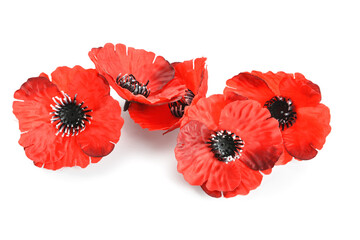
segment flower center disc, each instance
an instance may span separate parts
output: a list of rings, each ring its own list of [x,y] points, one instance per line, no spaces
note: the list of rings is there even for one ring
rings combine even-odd
[[[229,131],[223,130],[219,131],[218,131],[211,135],[211,137],[207,143],[217,159],[220,161],[227,163],[233,161],[234,161],[239,158],[241,153],[244,146],[244,141],[239,137],[233,133]]]
[[[180,100],[168,104],[170,110],[173,116],[180,118],[184,115],[185,107],[191,105],[192,101],[195,96],[195,94],[189,89],[188,88],[185,92],[185,94]]]
[[[276,96],[266,102],[264,106],[270,111],[271,117],[275,118],[279,123],[279,128],[280,126],[283,131],[286,125],[287,128],[294,124],[297,118],[297,114],[294,110],[294,107],[291,100],[280,96]]]
[[[57,135],[61,132],[63,137],[66,133],[66,136],[70,136],[71,133],[72,136],[77,135],[85,129],[85,121],[90,124],[91,115],[87,114],[93,111],[88,109],[87,110],[87,106],[83,107],[84,101],[78,104],[76,101],[76,94],[73,100],[68,94],[63,93],[64,98],[54,97],[53,100],[56,105],[50,105],[54,111],[49,113],[52,114],[51,123],[55,123],[58,130]]]
[[[116,84],[122,88],[129,90],[132,94],[137,95],[142,95],[146,98],[149,96],[150,92],[150,90],[148,89],[149,79],[146,84],[143,84],[137,81],[133,75],[131,73],[130,75],[126,74],[122,76],[119,73],[119,75],[116,79]]]

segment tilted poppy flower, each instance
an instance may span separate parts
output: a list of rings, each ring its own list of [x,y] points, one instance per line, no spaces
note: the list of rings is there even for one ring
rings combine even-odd
[[[306,160],[314,158],[317,154],[317,149],[321,149],[325,142],[326,136],[331,132],[330,121],[330,112],[327,106],[320,103],[321,99],[320,87],[308,80],[300,73],[290,74],[282,72],[274,73],[270,72],[264,73],[253,71],[251,73],[245,72],[233,77],[227,81],[227,86],[223,93],[228,96],[238,95],[258,101],[261,105],[268,109],[272,117],[277,120],[283,137],[284,147],[284,153],[277,164],[286,164],[294,157],[299,160]]]
[[[138,102],[146,104],[156,104],[166,102],[170,100],[179,100],[181,94],[184,90],[184,86],[176,82],[168,85],[169,81],[173,79],[175,72],[174,68],[161,56],[156,56],[155,53],[146,51],[141,49],[136,49],[120,44],[114,45],[108,42],[104,47],[94,48],[89,52],[89,57],[94,63],[98,71],[107,79],[109,83],[120,96],[126,100],[124,111],[129,107],[130,102]]]
[[[211,196],[218,197],[222,194],[226,197],[232,197],[239,194],[245,195],[259,186],[262,180],[261,170],[271,169],[282,153],[282,138],[275,119],[270,118],[270,113],[255,101],[249,100],[243,100],[235,101],[225,100],[223,95],[213,95],[208,98],[202,98],[194,105],[190,107],[186,114],[186,122],[182,123],[175,148],[175,155],[178,162],[178,170],[191,185],[199,185]]]
[[[79,66],[73,68],[63,67],[58,68],[51,74],[52,80],[51,82],[46,74],[42,74],[38,77],[30,78],[14,94],[13,112],[19,121],[19,128],[22,133],[19,142],[24,148],[26,155],[32,160],[36,166],[54,170],[64,167],[79,166],[85,168],[90,162],[95,163],[112,151],[115,143],[119,140],[121,128],[124,122],[121,116],[121,109],[118,102],[109,95],[110,89],[106,80],[93,69],[86,70]]]
[[[184,113],[190,105],[194,104],[201,98],[206,96],[208,75],[205,63],[206,58],[198,58],[196,59],[183,62],[171,63],[175,70],[175,76],[171,83],[172,84],[181,85],[185,88],[181,95],[181,99],[180,100],[163,104],[157,105],[152,104],[132,103],[128,110],[132,119],[142,127],[151,130],[168,130],[170,131],[179,127],[180,123],[183,118]]]

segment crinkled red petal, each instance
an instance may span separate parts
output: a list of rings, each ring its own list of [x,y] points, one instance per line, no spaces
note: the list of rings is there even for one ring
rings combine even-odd
[[[98,71],[107,78],[110,84],[116,91],[119,95],[129,101],[135,101],[145,103],[153,103],[158,102],[156,95],[174,76],[175,71],[172,66],[161,56],[157,56],[153,53],[140,49],[136,49],[120,44],[114,45],[108,42],[104,47],[94,48],[89,52],[89,57],[94,63]],[[132,74],[138,82],[145,84],[149,81],[148,87],[151,92],[147,100],[143,95],[134,95],[129,91],[118,86],[115,81],[119,74],[123,75],[128,74]]]
[[[156,105],[150,105],[137,103],[133,102],[130,106],[128,110],[131,118],[143,128],[146,128],[150,130],[167,130],[172,126],[180,121],[180,119],[171,114],[168,104]]]
[[[204,185],[201,185],[202,190],[207,194],[212,197],[216,198],[220,198],[222,196],[222,192],[220,191],[216,191],[218,190],[211,191],[206,188],[206,183],[202,184]]]
[[[181,129],[178,136],[177,140],[177,144],[175,150],[175,155],[178,162],[177,168],[178,172],[183,174],[186,181],[193,185],[201,185],[206,182],[212,172],[212,167],[215,161],[214,156],[206,144],[210,135],[211,135],[212,131],[203,124],[197,121],[191,121]]]
[[[297,111],[297,108],[304,107],[313,107],[320,103],[321,99],[321,94],[318,86],[305,78],[302,74],[297,73],[294,77],[288,77],[283,79],[280,83],[279,89],[280,89],[281,96],[291,99],[295,107],[295,111]]]
[[[42,166],[46,162],[55,162],[62,158],[66,154],[65,145],[70,138],[62,137],[60,135],[56,136],[57,129],[49,123],[46,124],[44,123],[32,129],[25,133],[22,133],[19,142],[20,145],[24,147],[25,153],[29,159],[33,160],[36,165],[40,164]]]
[[[224,90],[224,94],[227,95],[230,93],[235,93],[241,96],[245,97],[249,99],[258,101],[264,107],[265,102],[273,98],[275,94],[271,90],[268,86],[265,81],[255,75],[245,72],[237,75],[230,79],[226,83],[226,87]]]
[[[265,170],[273,167],[276,162],[279,158],[282,152],[282,137],[278,127],[278,123],[275,119],[271,118],[268,110],[264,108],[257,102],[250,100],[244,100],[242,101],[237,101],[227,104],[221,113],[219,124],[220,128],[234,133],[240,137],[244,142],[243,152],[241,153],[240,160],[246,164],[250,168],[254,170]]]
[[[173,63],[172,66],[174,67],[175,71],[175,77],[173,78],[178,78],[186,87],[192,91],[195,95],[198,94],[200,86],[204,88],[206,88],[205,93],[206,94],[207,87],[207,83],[203,85],[203,81],[207,82],[207,70],[205,65],[206,59],[207,58],[197,58],[195,59],[182,62]],[[203,94],[204,90],[202,89],[201,93]]]
[[[317,155],[317,149],[321,149],[325,143],[326,137],[331,131],[330,122],[330,113],[329,108],[322,104],[319,104],[315,107],[306,107],[297,109],[297,119],[293,126],[286,129],[282,132],[283,136],[284,142],[285,147],[289,154],[294,157],[301,160],[306,160],[311,159]]]
[[[246,195],[252,190],[256,189],[261,184],[263,176],[262,175],[259,171],[255,171],[248,168],[244,165],[241,168],[241,182],[239,186],[235,189],[232,191],[223,192],[224,197],[228,198],[233,197],[237,195]]]
[[[293,76],[292,74],[288,74],[284,72],[280,72],[274,73],[270,71],[265,73],[264,73],[257,71],[252,71],[251,74],[256,76],[260,78],[265,81],[268,86],[276,96],[280,96],[280,92],[279,87],[281,81],[285,78],[292,78]]]
[[[49,113],[53,111],[49,105],[54,104],[52,97],[62,95],[56,86],[52,83],[47,78],[43,77],[37,77],[35,78],[31,78],[20,87],[21,88],[14,93],[14,98],[21,101],[13,101],[13,112],[19,121],[19,127],[21,132],[29,131],[43,124],[50,124],[50,117]]]
[[[113,149],[115,145],[114,144],[118,142],[121,134],[121,129],[124,123],[124,121],[121,115],[121,109],[118,102],[110,96],[100,98],[101,104],[95,111],[91,112],[92,119],[91,120],[91,124],[88,124],[83,132],[80,133],[77,137],[77,141],[81,149],[88,155],[92,157],[102,157],[108,155]]]
[[[241,181],[241,162],[239,161],[234,161],[227,163],[220,161],[215,159],[212,166],[208,179],[205,185],[208,190],[212,191],[216,190],[223,191],[231,191],[238,187]]]
[[[275,165],[284,165],[291,161],[293,159],[293,155],[292,157],[286,150],[284,146],[283,150],[283,154],[280,157],[278,161],[277,161]]]
[[[219,120],[221,111],[227,103],[231,102],[231,100],[225,100],[224,95],[220,94],[216,94],[206,98],[201,98],[196,104],[189,106],[185,112],[181,125],[181,126],[185,125],[188,121],[195,120],[203,123],[209,128],[215,131],[218,129]]]
[[[69,167],[78,166],[84,168],[89,165],[90,161],[91,158],[82,151],[79,146],[76,140],[76,138],[72,137],[64,137],[65,141],[62,147],[64,149],[65,153],[63,157],[55,161],[52,161],[52,160],[40,163],[39,162],[35,163],[36,166],[46,168],[46,169],[57,170],[64,167]],[[97,163],[100,159],[96,159]]]
[[[64,67],[59,67],[51,74],[52,78],[52,82],[57,85],[59,89],[63,91],[67,94],[73,99],[76,94],[78,101],[84,101],[84,105],[90,107],[88,108],[94,110],[102,104],[99,100],[106,96],[110,95],[110,89],[108,84],[104,77],[100,75],[96,70],[92,69],[85,69],[80,66],[75,66],[74,68]]]
[[[240,162],[240,166],[241,180],[239,186],[234,189],[235,190],[229,191],[211,191],[207,188],[205,183],[201,186],[204,191],[209,195],[213,197],[219,198],[223,195],[227,198],[233,197],[237,195],[247,195],[250,191],[255,189],[261,184],[263,176],[262,175],[259,171],[255,171],[250,169],[244,164]],[[271,170],[270,168],[269,170],[265,170],[267,171]]]

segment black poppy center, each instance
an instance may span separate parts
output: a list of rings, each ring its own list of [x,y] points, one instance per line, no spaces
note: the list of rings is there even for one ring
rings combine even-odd
[[[188,88],[185,92],[185,94],[180,100],[168,104],[170,110],[173,116],[180,118],[184,115],[185,107],[191,105],[192,101],[195,96],[195,94],[189,89]]]
[[[57,131],[56,135],[62,132],[62,136],[66,135],[67,136],[78,134],[85,129],[85,122],[90,123],[91,115],[88,114],[93,110],[89,110],[87,106],[84,106],[84,102],[77,103],[76,99],[76,95],[72,100],[70,96],[64,93],[64,98],[54,97],[53,100],[55,104],[50,106],[54,111],[49,114],[52,115],[51,122],[56,124]]]
[[[297,118],[297,114],[294,110],[294,107],[292,102],[291,99],[279,96],[276,96],[266,102],[264,106],[270,111],[271,117],[275,118],[279,122],[279,126],[283,131],[286,126],[288,128],[294,124]]]
[[[69,103],[68,103],[61,107],[61,108],[58,112],[61,122],[65,123],[64,124],[76,126],[80,125],[81,120],[84,118],[85,114],[84,110],[80,106],[73,102]]]
[[[227,163],[235,160],[240,157],[240,155],[244,146],[244,142],[240,137],[233,133],[229,131],[223,130],[220,131],[218,131],[211,135],[208,142],[205,143],[209,144],[209,146],[211,150],[219,161],[225,162]]]
[[[148,89],[149,79],[146,84],[143,84],[136,80],[135,76],[134,76],[131,74],[126,74],[122,76],[119,73],[119,75],[116,79],[116,84],[122,88],[126,89],[135,95],[141,95],[145,97],[146,99],[150,94],[150,90]]]

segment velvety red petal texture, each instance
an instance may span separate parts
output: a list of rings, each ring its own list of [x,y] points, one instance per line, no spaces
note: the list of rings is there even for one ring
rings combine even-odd
[[[216,198],[220,198],[222,196],[222,192],[220,191],[216,191],[218,190],[211,191],[206,188],[206,184],[205,182],[202,186],[201,184],[201,187],[205,193],[212,197]]]
[[[247,195],[250,191],[255,189],[261,184],[263,176],[262,175],[259,171],[255,171],[250,169],[245,165],[239,161],[240,165],[239,169],[241,174],[241,180],[238,187],[231,191],[223,191],[225,192],[214,190],[215,191],[211,191],[206,187],[206,183],[201,186],[204,191],[209,195],[213,197],[218,198],[222,196],[222,195],[227,198],[233,197],[237,195]]]
[[[277,161],[275,165],[284,165],[291,161],[293,158],[294,157],[290,155],[285,148],[284,146],[283,149],[283,153],[280,157],[278,161]]]
[[[314,84],[306,79],[301,75],[297,74],[296,76],[301,76],[303,77],[291,78],[284,78],[280,83],[279,89],[280,89],[281,96],[291,99],[295,108],[295,112],[300,107],[313,107],[320,103],[321,99],[320,89]]]
[[[181,126],[185,125],[188,121],[193,120],[199,121],[205,124],[210,129],[216,131],[218,128],[219,120],[221,111],[227,103],[231,102],[230,100],[226,100],[222,94],[216,94],[207,98],[203,98],[199,100],[196,104],[189,107],[187,111],[181,124]]]
[[[156,54],[140,49],[136,49],[120,44],[114,45],[108,42],[104,47],[94,48],[89,52],[89,57],[94,63],[98,71],[104,76],[105,76],[110,84],[120,96],[129,101],[133,101],[145,103],[152,103],[159,102],[156,96],[161,89],[173,78],[175,72],[173,68],[163,57],[154,55]],[[141,95],[134,95],[129,91],[118,86],[115,81],[119,74],[123,75],[127,74],[131,74],[141,83],[146,84],[149,79],[148,87],[151,92],[149,97],[147,98]],[[169,96],[169,100],[175,96]]]
[[[34,161],[34,163],[42,165],[46,162],[55,162],[62,158],[66,153],[64,146],[70,138],[64,138],[55,135],[57,131],[57,129],[49,124],[50,120],[49,123],[40,125],[30,130],[25,133],[22,133],[20,138],[19,143],[24,148],[26,156],[30,159]]]
[[[329,108],[322,104],[319,104],[315,107],[305,107],[297,109],[298,116],[295,124],[291,127],[286,129],[282,132],[283,136],[284,142],[285,147],[289,154],[293,156],[298,159],[305,160],[311,159],[316,156],[317,150],[322,148],[325,142],[326,136],[330,133],[331,129],[330,124],[330,113]]]
[[[90,161],[90,157],[83,152],[76,141],[76,138],[66,138],[66,142],[62,145],[63,151],[65,152],[64,156],[60,159],[55,161],[48,161],[41,163],[38,162],[34,164],[39,167],[43,167],[47,169],[56,170],[57,170],[63,167],[69,167],[78,166],[84,168],[89,165]]]
[[[206,60],[206,58],[197,58],[197,59],[174,63],[171,65],[174,67],[175,71],[175,79],[178,78],[186,87],[192,91],[195,95],[198,94],[199,89],[203,82],[204,80],[207,84],[207,71],[205,64]],[[205,93],[206,95],[207,85],[202,86],[206,88]],[[203,90],[202,93],[204,92]]]
[[[268,110],[264,108],[257,102],[250,100],[245,100],[243,101],[237,101],[227,104],[221,113],[219,124],[221,129],[228,130],[236,134],[245,142],[244,144],[243,151],[240,157],[240,160],[253,170],[265,170],[273,167],[280,156],[282,152],[282,137],[278,127],[278,123],[275,119],[271,118]]]
[[[74,68],[64,67],[59,67],[51,74],[52,78],[52,82],[57,85],[59,89],[63,91],[67,94],[73,99],[76,93],[79,101],[84,101],[84,105],[88,107],[93,110],[102,105],[101,100],[104,97],[109,95],[110,91],[109,85],[103,76],[99,75],[97,71],[93,69],[85,69],[80,66],[75,66]]]
[[[227,95],[230,93],[235,93],[241,96],[245,97],[249,99],[258,101],[264,107],[265,102],[273,98],[275,94],[273,93],[264,80],[256,76],[246,72],[237,75],[230,79],[226,83],[226,87],[224,90],[224,94]]]
[[[168,104],[156,105],[150,105],[132,102],[128,110],[128,111],[132,119],[137,123],[143,128],[147,128],[150,130],[165,130],[169,129],[173,125],[178,123],[180,119],[171,114]]]
[[[19,121],[19,127],[21,132],[29,131],[43,124],[48,124],[50,121],[49,112],[51,112],[50,104],[54,104],[52,97],[58,96],[62,96],[62,95],[58,88],[45,77],[39,77],[35,78],[31,78],[20,87],[21,88],[14,93],[14,98],[21,101],[13,101],[13,112]]]
[[[270,71],[266,73],[264,73],[257,71],[252,71],[251,74],[256,76],[260,78],[265,81],[268,86],[274,94],[274,96],[281,96],[279,88],[280,82],[284,79],[290,79],[294,76],[292,74],[288,74],[283,72],[280,72],[274,73]]]
[[[175,150],[175,156],[178,162],[177,168],[179,172],[183,174],[186,181],[193,185],[202,185],[209,177],[212,166],[215,161],[214,156],[206,144],[210,135],[211,135],[212,131],[203,124],[197,121],[191,121],[181,129],[178,136],[177,140],[177,144]]]
[[[234,190],[239,184],[241,180],[241,165],[240,167],[241,162],[239,161],[234,161],[227,163],[222,162],[218,160],[213,157],[213,164],[209,174],[208,179],[205,185],[208,190],[212,191],[216,190],[229,191]]]
[[[92,117],[91,124],[87,126],[85,130],[77,136],[77,141],[83,151],[88,155],[92,157],[102,157],[108,155],[113,149],[115,145],[114,144],[118,142],[121,133],[121,129],[124,123],[124,121],[121,115],[121,109],[118,102],[110,96],[101,98],[101,105],[96,110],[92,112]]]

